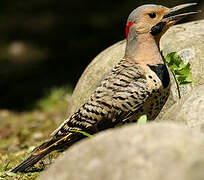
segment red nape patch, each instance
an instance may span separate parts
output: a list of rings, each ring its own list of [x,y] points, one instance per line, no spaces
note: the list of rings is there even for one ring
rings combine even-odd
[[[132,21],[131,21],[130,20],[126,26],[126,40],[128,37],[130,27],[134,24]]]

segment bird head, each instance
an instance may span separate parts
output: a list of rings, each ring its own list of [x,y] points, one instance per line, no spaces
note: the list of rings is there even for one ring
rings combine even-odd
[[[161,37],[168,29],[170,27],[180,20],[188,15],[190,15],[198,13],[199,12],[189,12],[175,15],[176,12],[184,8],[196,5],[196,3],[186,3],[188,4],[184,4],[176,6],[172,8],[168,8],[160,5],[156,5],[150,4],[141,6],[132,11],[128,18],[126,26],[126,39],[128,40],[135,39],[139,34],[143,34],[147,33],[154,37],[157,41],[159,41]]]

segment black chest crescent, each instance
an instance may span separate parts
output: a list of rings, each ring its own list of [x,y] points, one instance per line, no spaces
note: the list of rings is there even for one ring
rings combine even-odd
[[[162,83],[163,88],[169,87],[168,86],[170,82],[170,78],[169,75],[168,70],[165,64],[159,64],[157,65],[148,65],[152,71],[154,71],[161,81]]]

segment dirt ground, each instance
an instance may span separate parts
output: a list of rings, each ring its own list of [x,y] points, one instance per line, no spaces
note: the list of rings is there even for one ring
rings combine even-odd
[[[0,179],[30,180],[35,179],[39,174],[42,169],[46,168],[57,155],[57,153],[54,153],[45,158],[44,160],[36,164],[36,165],[32,172],[26,173],[21,173],[15,174],[8,171],[19,163],[28,156],[31,151],[38,145],[48,138],[50,133],[65,119],[71,93],[71,90],[64,88],[59,88],[57,89],[53,89],[49,94],[38,101],[34,106],[33,110],[25,112],[16,112],[5,110],[0,110]]]

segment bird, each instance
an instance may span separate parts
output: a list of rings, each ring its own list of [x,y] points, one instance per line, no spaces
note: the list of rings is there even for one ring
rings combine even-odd
[[[170,27],[180,20],[188,15],[196,14],[198,12],[189,12],[175,15],[175,13],[181,9],[196,5],[196,3],[187,3],[170,8],[160,5],[149,4],[140,6],[133,10],[128,17],[125,30],[127,43],[124,56],[104,78],[89,99],[74,113],[59,126],[50,137],[48,140],[37,147],[32,151],[29,157],[11,170],[13,173],[24,172],[33,166],[45,156],[55,150],[62,150],[66,149],[78,141],[86,137],[82,132],[94,134],[107,129],[123,125],[123,124],[136,122],[141,115],[146,115],[148,120],[150,121],[155,119],[164,105],[170,93],[170,76],[160,51],[159,43],[161,38]]]

